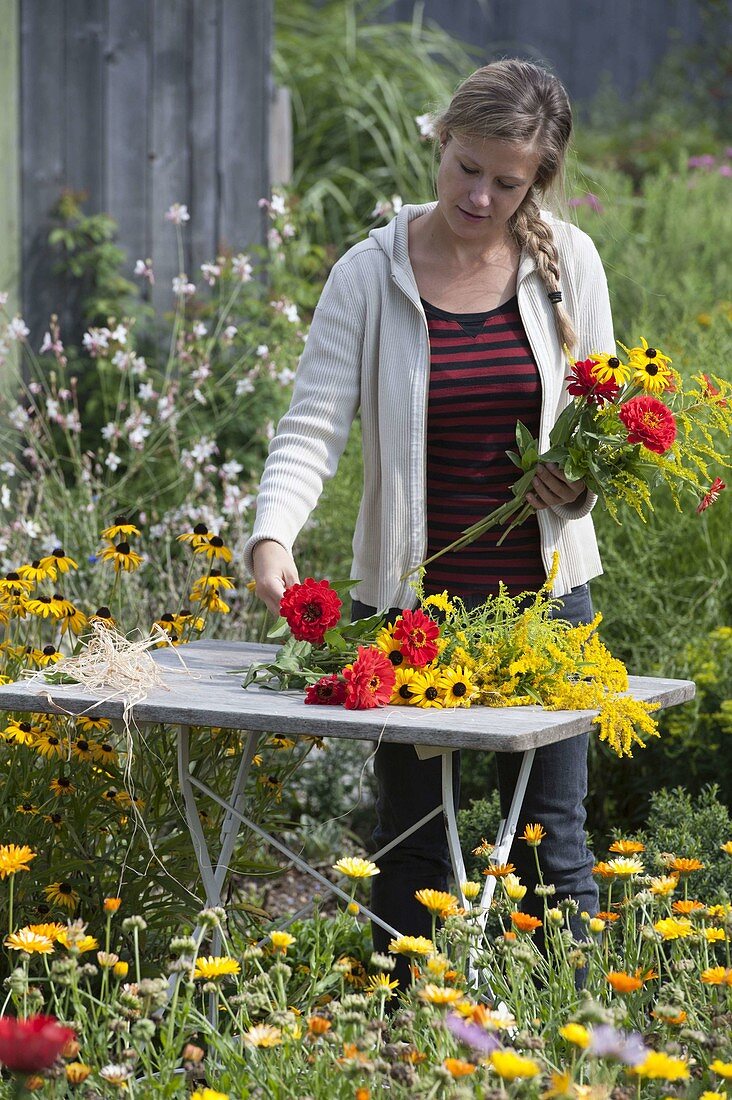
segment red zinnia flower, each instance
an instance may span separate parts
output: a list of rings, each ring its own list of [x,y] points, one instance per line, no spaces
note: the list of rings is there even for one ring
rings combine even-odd
[[[0,1063],[12,1071],[26,1074],[33,1073],[50,1068],[66,1045],[76,1037],[73,1029],[59,1025],[55,1018],[38,1015],[24,1020],[8,1017],[0,1017]]]
[[[612,377],[605,382],[600,382],[594,372],[596,360],[589,358],[583,361],[576,361],[571,370],[571,374],[564,379],[569,383],[567,391],[574,396],[585,396],[589,404],[594,403],[599,405],[606,401],[613,401],[618,393],[620,388],[618,384]]]
[[[280,603],[280,613],[287,621],[293,635],[296,639],[321,644],[326,631],[336,625],[340,618],[340,610],[342,602],[327,580],[316,581],[312,578],[307,578],[304,582],[290,586],[285,592]]]
[[[718,477],[716,477],[709,489],[696,509],[697,514],[701,514],[710,506],[716,502],[720,494],[727,486],[722,479]]]
[[[401,650],[408,662],[416,667],[424,667],[438,655],[439,650],[435,640],[439,637],[439,627],[419,608],[413,611],[404,610],[394,626],[393,637],[401,643]]]
[[[358,646],[358,658],[342,671],[346,682],[345,708],[350,709],[367,709],[388,704],[390,700],[396,677],[396,673],[394,667],[385,654],[375,647]]]
[[[309,686],[306,690],[305,703],[310,704],[335,705],[341,705],[345,702],[346,694],[346,686],[336,673],[324,676],[313,685]]]
[[[669,450],[676,437],[676,422],[671,410],[662,402],[653,396],[641,395],[631,399],[622,405],[619,412],[619,417],[628,430],[628,442],[632,444],[637,443],[656,454],[663,454]]]

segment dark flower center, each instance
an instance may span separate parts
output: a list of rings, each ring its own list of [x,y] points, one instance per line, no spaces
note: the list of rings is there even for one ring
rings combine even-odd
[[[657,363],[648,363],[646,367],[646,373],[651,376],[655,376],[658,372],[659,368]]]
[[[219,535],[215,535],[211,537],[209,541],[211,545],[218,548],[224,546],[223,540]]]
[[[126,541],[120,541],[115,548],[117,553],[121,554],[126,555],[130,553],[130,544]]]
[[[322,616],[323,611],[322,606],[316,603],[309,603],[303,607],[302,617],[305,622],[317,622]]]
[[[402,684],[398,691],[400,698],[404,699],[408,699],[412,697],[412,693],[410,689],[408,684]]]
[[[88,751],[89,747],[89,742],[83,739],[77,740],[77,749],[82,752]]]
[[[620,364],[618,357],[612,357],[608,359],[608,366],[612,369],[616,369]]]
[[[22,722],[19,724],[19,728],[21,731],[26,733],[31,731],[31,727],[29,723]]]
[[[645,353],[648,358],[651,359],[655,358],[657,354],[657,350],[652,347],[647,348]]]
[[[193,529],[193,533],[199,535],[208,535],[208,530],[206,523],[197,523]]]
[[[30,812],[33,808],[33,804],[28,801],[22,802],[22,808],[24,812]]]
[[[54,655],[57,651],[54,645],[49,644],[49,645],[44,646],[43,651],[44,656],[50,656]]]
[[[116,516],[113,522],[113,526],[127,526],[128,522],[127,517],[123,516]]]
[[[117,796],[117,791],[111,787],[109,790],[105,792],[105,797],[110,800],[114,800]]]
[[[72,887],[68,882],[64,881],[59,883],[58,888],[58,892],[62,894],[72,894]]]
[[[100,746],[101,750],[106,753],[110,753],[114,751],[112,745],[106,742]]]
[[[465,683],[461,682],[458,682],[453,685],[452,692],[454,696],[461,697],[465,695],[467,689]]]
[[[33,560],[31,564],[32,568],[37,569],[41,566],[41,564],[40,560],[36,559],[37,560]]]
[[[96,613],[96,617],[102,619],[111,619],[112,617],[110,609],[106,605],[99,608]]]
[[[59,745],[59,739],[52,735],[50,735],[47,739],[49,745],[54,746]]]
[[[404,656],[401,651],[397,650],[393,650],[388,654],[388,658],[392,664],[396,666],[401,665],[404,661]]]
[[[429,700],[433,700],[438,697],[438,692],[436,688],[431,686],[426,689],[425,693],[425,697]]]
[[[57,546],[52,552],[52,556],[59,558],[65,558],[65,552],[63,548]]]
[[[170,623],[174,622],[174,615],[171,613],[166,613],[161,616],[161,622],[166,622]]]
[[[11,581],[15,581],[20,580],[20,575],[16,572],[9,572],[6,576],[6,580]]]
[[[51,597],[47,596],[40,596],[39,598],[38,596],[38,601],[44,604],[50,604],[51,602]]]
[[[71,784],[70,780],[66,777],[62,777],[57,780],[57,786],[64,788],[70,788]]]
[[[58,813],[53,813],[49,815],[51,823],[55,825],[61,824],[62,820],[62,815]],[[70,893],[70,886],[66,888]],[[65,890],[61,892],[66,892]]]
[[[369,681],[368,685],[370,690],[374,692],[378,690],[381,684],[381,678],[377,675],[373,675]]]

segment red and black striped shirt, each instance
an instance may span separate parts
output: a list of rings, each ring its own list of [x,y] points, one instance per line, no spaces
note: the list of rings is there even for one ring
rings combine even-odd
[[[427,427],[427,553],[429,557],[457,538],[463,530],[509,499],[511,486],[521,474],[504,453],[515,448],[515,425],[520,419],[534,436],[538,435],[541,399],[540,377],[514,297],[494,310],[478,314],[452,314],[423,302],[428,323],[431,357]],[[444,590],[458,596],[496,592],[502,579],[511,594],[540,587],[546,576],[542,560],[538,522],[535,514],[508,535],[500,547],[496,545],[506,526],[494,528],[465,548],[445,554],[428,568],[424,586],[427,594]]]

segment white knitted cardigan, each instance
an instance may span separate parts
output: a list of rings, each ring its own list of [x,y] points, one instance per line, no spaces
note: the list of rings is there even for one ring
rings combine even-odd
[[[245,566],[252,572],[252,550],[259,541],[272,538],[289,550],[319,499],[324,480],[334,475],[355,417],[360,410],[363,445],[364,489],[353,541],[353,597],[378,608],[413,607],[416,601],[410,583],[399,578],[423,560],[426,551],[425,436],[430,357],[427,323],[408,255],[408,222],[434,208],[430,205],[404,206],[392,221],[349,250],[333,267],[317,306],[296,377],[291,404],[272,440],[258,495],[256,521],[245,551]],[[580,360],[593,351],[615,352],[615,345],[606,279],[596,248],[587,234],[543,211],[542,216],[551,223],[559,254],[563,301],[573,321],[578,340],[573,353]],[[539,449],[548,449],[551,426],[570,399],[564,381],[568,368],[557,337],[552,307],[532,257],[522,252],[517,277],[518,308],[540,373],[542,392]],[[553,591],[558,597],[602,572],[591,516],[595,498],[587,494],[574,504],[538,511],[544,567],[549,570],[554,550],[559,550],[559,569]]]

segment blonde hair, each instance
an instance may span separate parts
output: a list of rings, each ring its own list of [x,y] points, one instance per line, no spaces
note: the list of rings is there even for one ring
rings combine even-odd
[[[559,258],[551,227],[541,218],[539,202],[548,191],[560,181],[572,131],[572,111],[566,91],[558,78],[540,66],[518,59],[504,59],[478,69],[459,86],[446,110],[435,119],[434,131],[441,145],[445,144],[454,133],[473,139],[497,138],[515,143],[532,145],[541,158],[536,179],[509,223],[509,228],[520,247],[526,248],[533,258],[554,310],[555,323],[561,344],[571,349],[576,338],[570,317],[562,304],[554,299],[560,291]]]

